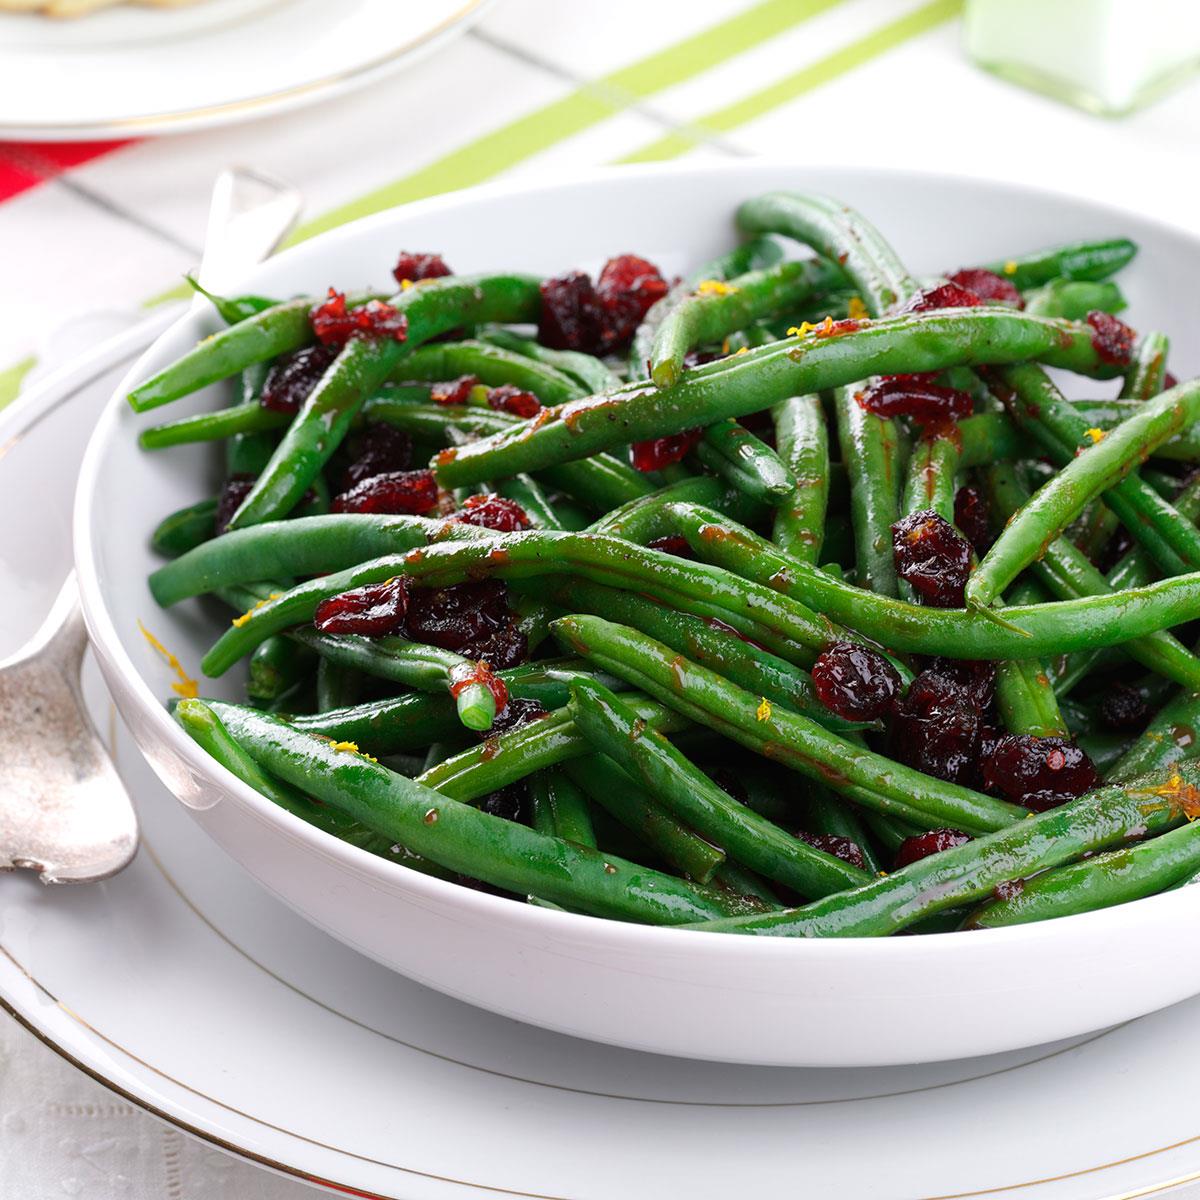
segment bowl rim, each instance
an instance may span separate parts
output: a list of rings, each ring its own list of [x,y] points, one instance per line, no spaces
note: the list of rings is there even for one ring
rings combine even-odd
[[[129,368],[109,399],[90,437],[77,482],[72,519],[75,567],[84,617],[93,650],[108,673],[122,680],[146,723],[199,778],[211,782],[260,821],[346,870],[423,902],[458,907],[473,918],[499,920],[522,934],[670,956],[719,953],[738,959],[805,954],[807,965],[827,955],[837,959],[871,953],[888,960],[938,959],[970,947],[993,957],[1015,944],[1062,938],[1064,929],[1096,936],[1131,921],[1139,926],[1170,910],[1196,906],[1188,887],[1085,913],[999,928],[931,934],[914,938],[879,937],[817,938],[734,936],[713,931],[641,924],[518,903],[416,871],[346,843],[278,807],[205,753],[174,721],[127,654],[100,590],[91,499],[103,470],[104,447],[116,431],[128,391],[143,379],[162,342],[191,325],[199,337],[213,318],[203,310],[189,309],[162,331]],[[473,207],[506,197],[537,195],[632,181],[635,186],[663,180],[691,181],[697,186],[710,177],[732,174],[784,178],[798,174],[857,176],[864,181],[899,180],[929,187],[943,184],[1073,204],[1100,219],[1142,225],[1169,237],[1191,241],[1200,253],[1200,236],[1172,222],[1061,189],[972,174],[918,169],[792,162],[767,156],[731,161],[649,163],[603,167],[565,173],[550,180],[540,177],[497,181],[392,207],[315,235],[246,270],[228,291],[252,293],[264,268],[321,256],[341,243],[367,237],[406,218]]]

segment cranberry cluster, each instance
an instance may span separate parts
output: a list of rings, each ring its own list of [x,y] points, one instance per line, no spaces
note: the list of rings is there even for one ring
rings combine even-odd
[[[402,576],[384,582],[365,585],[321,601],[314,616],[314,626],[322,632],[377,637],[393,634],[455,652],[472,659],[485,661],[494,671],[516,666],[526,658],[527,642],[507,604],[508,588],[502,581],[488,580],[439,588],[414,587]]]
[[[911,585],[922,603],[937,607],[961,607],[970,570],[971,546],[959,532],[934,510],[923,510],[905,516],[892,525],[894,562],[899,575]]]
[[[451,275],[452,271],[439,254],[402,251],[393,270],[393,274],[398,284],[411,283],[426,279]]]
[[[691,450],[703,435],[703,428],[695,428],[679,433],[631,444],[630,455],[632,465],[637,471],[650,472],[681,461]]]
[[[1099,310],[1093,310],[1087,314],[1086,321],[1093,331],[1091,340],[1098,357],[1107,364],[1123,368],[1131,364],[1136,335],[1134,330],[1116,317]]]
[[[488,406],[493,410],[505,412],[527,419],[536,415],[543,407],[535,394],[510,384],[486,389]],[[481,382],[475,375],[465,375],[452,380],[433,384],[430,391],[431,398],[435,403],[445,406],[462,406],[468,403],[474,390],[482,386]]]
[[[299,350],[280,359],[271,367],[265,378],[260,396],[260,404],[266,409],[285,414],[296,414],[338,354],[335,347],[317,344]]]
[[[310,323],[314,334],[322,345],[341,347],[353,338],[405,341],[407,336],[407,317],[393,306],[379,300],[372,300],[363,305],[352,308],[348,305],[346,295],[330,287],[326,301],[310,310]]]
[[[539,339],[544,345],[555,348],[577,350],[596,355],[612,352],[627,345],[649,308],[667,293],[668,283],[653,264],[636,255],[626,254],[608,260],[594,284],[586,272],[576,271],[545,280],[541,286],[542,310],[539,325]]]
[[[864,409],[884,417],[907,416],[922,424],[939,425],[970,415],[973,410],[973,399],[968,392],[935,383],[936,373],[920,373],[904,375],[885,376],[862,392],[856,394],[856,400]]]

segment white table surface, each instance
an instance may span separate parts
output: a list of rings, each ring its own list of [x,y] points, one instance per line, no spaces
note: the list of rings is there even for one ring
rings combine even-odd
[[[370,90],[299,112],[224,129],[133,143],[57,175],[33,147],[0,147],[0,164],[16,161],[47,180],[0,203],[0,239],[5,287],[0,292],[0,405],[30,368],[40,371],[132,320],[148,300],[172,288],[197,260],[212,178],[228,163],[261,167],[301,187],[316,224],[489,178],[563,171],[635,158],[766,154],[803,162],[927,168],[1024,181],[1106,199],[1200,231],[1200,82],[1127,119],[1107,122],[1022,91],[978,71],[962,57],[956,0],[787,0],[755,5],[746,0],[502,0],[472,33]],[[0,1200],[150,1200],[281,1200],[313,1193],[200,1145],[146,1116],[63,1062],[12,1021],[0,1017]],[[743,12],[780,25],[777,34],[739,53],[701,46],[701,71],[677,47],[685,39]],[[615,72],[664,50],[675,81]],[[553,115],[577,116],[582,108],[598,108],[597,120],[573,130]],[[1199,1186],[1175,1194],[1200,1199]]]

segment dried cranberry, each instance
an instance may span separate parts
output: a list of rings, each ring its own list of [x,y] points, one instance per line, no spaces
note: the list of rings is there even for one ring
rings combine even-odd
[[[959,419],[971,414],[974,405],[973,398],[965,391],[936,384],[917,376],[898,375],[883,378],[856,396],[857,401],[865,409],[883,417],[908,416],[923,424],[937,424]]]
[[[631,463],[636,470],[643,472],[650,472],[680,461],[687,455],[703,435],[703,428],[694,428],[677,434],[669,435],[632,444],[630,452]]]
[[[858,843],[847,837],[833,834],[813,834],[799,830],[797,837],[811,846],[834,856],[851,865],[863,870],[867,870],[867,864],[862,850]]]
[[[885,715],[890,709],[901,687],[900,675],[883,655],[864,646],[848,642],[835,642],[820,653],[812,669],[812,677],[818,699],[834,713],[849,720],[872,721]]]
[[[452,515],[456,521],[500,532],[513,532],[529,528],[531,523],[525,511],[517,502],[495,494],[478,494],[467,498],[460,510]]]
[[[677,534],[671,534],[650,540],[647,544],[648,548],[652,549],[678,557],[689,559],[695,558],[692,550],[686,538]]]
[[[522,784],[510,784],[485,796],[473,805],[489,815],[520,823],[525,823],[525,817],[527,788]]]
[[[542,308],[539,324],[539,340],[549,347],[579,350],[598,355],[618,349],[628,342],[650,307],[668,291],[668,284],[653,264],[635,255],[623,255],[608,260],[595,283],[583,272],[575,271],[544,281],[541,286]]]
[[[472,390],[481,384],[476,376],[467,374],[450,381],[442,381],[432,384],[430,391],[430,397],[437,404],[447,406],[459,406],[467,404]]]
[[[507,587],[501,580],[489,580],[440,588],[416,588],[410,595],[407,623],[408,634],[414,640],[452,650],[469,658],[486,660],[495,670],[507,669],[523,661],[527,652],[526,641],[507,607]]]
[[[916,313],[951,308],[971,307],[978,306],[984,302],[975,293],[960,285],[952,282],[943,284],[919,291],[915,294],[900,308],[899,312]]]
[[[433,473],[427,470],[389,472],[370,476],[336,497],[332,506],[333,511],[339,513],[420,514],[428,512],[438,504],[438,489]]]
[[[440,255],[431,253],[415,253],[402,251],[392,273],[399,284],[405,281],[414,282],[425,279],[448,276],[453,273]]]
[[[952,782],[967,783],[973,778],[980,743],[981,725],[980,712],[965,691],[949,676],[930,670],[918,675],[903,698],[896,704],[890,729],[890,742],[893,755],[901,761],[929,775]]]
[[[954,522],[979,557],[983,557],[994,540],[991,530],[990,513],[989,506],[981,490],[975,486],[967,484],[957,490],[954,501]]]
[[[254,486],[257,477],[247,474],[235,474],[226,480],[219,494],[215,518],[215,534],[219,536],[226,532],[230,521]]]
[[[582,271],[573,271],[564,275],[544,280],[540,286],[542,300],[537,340],[551,348],[577,350],[592,353],[602,353],[600,333],[600,311],[595,288],[589,276]]]
[[[932,510],[922,510],[904,517],[892,526],[895,567],[899,575],[911,585],[922,603],[938,607],[960,607],[963,603],[963,593],[970,571],[971,546],[945,519]]]
[[[667,293],[669,285],[655,266],[646,259],[629,253],[610,259],[604,266],[596,283],[596,294],[602,312],[603,334],[607,350],[615,349],[630,340],[651,306]]]
[[[536,415],[542,408],[541,402],[532,393],[512,385],[504,385],[488,390],[488,404],[490,408],[527,419]]]
[[[1113,366],[1126,367],[1131,363],[1136,334],[1134,330],[1114,316],[1100,310],[1092,310],[1087,314],[1086,321],[1093,331],[1091,340],[1097,355],[1102,361]]]
[[[1114,730],[1127,730],[1138,729],[1145,725],[1150,715],[1150,708],[1144,696],[1134,687],[1119,682],[1112,685],[1101,700],[1099,712],[1102,723],[1107,727]]]
[[[400,630],[404,624],[408,600],[407,580],[398,577],[381,583],[366,585],[324,600],[318,605],[314,617],[314,626],[322,632],[337,634],[356,634],[368,637],[378,637]]]
[[[371,422],[354,439],[354,457],[342,475],[341,491],[347,491],[366,479],[383,474],[407,470],[411,462],[412,443],[409,434],[385,423]]]
[[[476,685],[485,687],[492,695],[498,713],[503,711],[508,703],[508,690],[504,681],[494,674],[486,661],[460,663],[450,670],[449,694],[455,699],[468,687]]]
[[[530,698],[516,697],[510,696],[504,708],[498,712],[489,731],[479,735],[483,739],[521,727],[549,715],[538,701]]]
[[[966,660],[936,657],[926,663],[926,670],[944,677],[963,692],[970,703],[982,714],[988,710],[994,698],[997,672],[996,663],[984,660]]]
[[[1096,786],[1099,778],[1095,766],[1083,750],[1071,739],[1011,734],[1001,738],[980,763],[982,786],[987,791],[1037,812],[1044,811],[1082,795]]]
[[[1010,280],[982,268],[964,268],[949,276],[949,281],[967,290],[983,301],[1010,304],[1018,308],[1024,308],[1024,302],[1020,292]]]
[[[970,842],[972,838],[964,832],[943,827],[904,839],[896,853],[894,864],[895,869],[899,869],[929,856]]]
[[[270,369],[264,381],[260,397],[261,406],[272,411],[288,414],[296,413],[337,356],[336,348],[318,344],[297,351],[278,360]]]
[[[354,308],[349,307],[344,293],[340,293],[331,287],[326,302],[311,309],[310,321],[314,334],[322,344],[343,347],[351,338],[359,337],[374,340],[389,339],[402,343],[407,338],[407,317],[392,306],[378,300],[373,300],[364,305]]]
[[[1164,373],[1163,384],[1163,390],[1169,390],[1177,386],[1179,381],[1170,371]]]

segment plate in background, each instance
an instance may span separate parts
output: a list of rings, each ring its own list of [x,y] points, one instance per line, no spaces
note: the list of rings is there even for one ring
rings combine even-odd
[[[121,6],[72,21],[59,21],[36,15],[0,13],[0,139],[50,141],[152,136],[214,126],[295,108],[360,87],[409,62],[468,28],[492,0],[206,0],[177,10]]]

